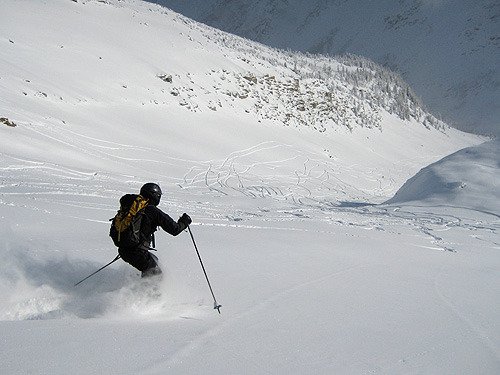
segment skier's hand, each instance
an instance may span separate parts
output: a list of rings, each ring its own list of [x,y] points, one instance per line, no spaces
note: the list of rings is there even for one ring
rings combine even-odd
[[[185,213],[180,217],[179,221],[183,223],[186,227],[190,225],[192,222],[192,218],[191,220],[190,216]]]

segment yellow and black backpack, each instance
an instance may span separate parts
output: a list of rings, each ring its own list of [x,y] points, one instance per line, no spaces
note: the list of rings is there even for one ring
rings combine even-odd
[[[120,200],[120,208],[114,218],[110,219],[112,222],[109,235],[117,247],[136,247],[141,244],[142,241],[140,232],[142,219],[145,210],[149,200],[140,195],[130,194],[125,194]]]

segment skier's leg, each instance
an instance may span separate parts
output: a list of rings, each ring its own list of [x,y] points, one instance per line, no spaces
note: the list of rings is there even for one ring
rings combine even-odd
[[[150,274],[160,274],[161,270],[157,263],[157,257],[145,249],[143,248],[119,248],[118,250],[120,255],[123,260],[131,265],[143,273]]]
[[[156,255],[152,254],[149,252],[147,252],[149,256],[148,265],[148,267],[142,271],[141,277],[149,277],[159,275],[163,274],[162,273],[162,271],[158,264],[158,259]]]

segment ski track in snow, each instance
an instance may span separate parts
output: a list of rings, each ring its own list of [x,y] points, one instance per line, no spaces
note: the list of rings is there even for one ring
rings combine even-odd
[[[447,265],[443,265],[438,275],[434,279],[434,289],[436,294],[439,298],[449,310],[469,327],[471,331],[484,345],[489,350],[492,357],[496,359],[496,361],[500,366],[500,345],[496,343],[489,337],[491,333],[486,331],[481,325],[481,323],[468,316],[457,306],[453,303],[451,299],[445,296],[445,292],[440,288],[440,280],[443,276],[444,271]]]
[[[265,309],[276,300],[284,297],[300,289],[308,287],[315,284],[320,283],[347,272],[364,267],[362,264],[357,266],[334,272],[330,274],[309,280],[287,288],[267,297],[249,309],[238,314],[234,315],[220,323],[216,323],[214,327],[207,329],[204,333],[199,335],[196,339],[174,353],[167,361],[167,367],[170,367],[171,365],[181,363],[192,354],[193,351],[200,347],[208,341],[217,342],[216,337],[220,335],[225,331],[232,331],[231,327],[236,326],[254,314]],[[242,363],[260,373],[273,374],[277,374],[277,371],[260,366],[255,361],[250,358],[244,358],[241,353],[237,353],[227,347],[219,347],[226,352],[238,362]]]
[[[362,227],[367,230],[394,231],[394,226],[410,226],[412,230],[426,238],[429,244],[426,249],[450,252],[459,251],[453,248],[453,235],[445,239],[447,232],[454,230],[476,233],[470,236],[480,236],[486,234],[491,234],[491,238],[495,239],[500,228],[500,221],[496,220],[490,221],[492,215],[479,212],[479,219],[473,211],[470,218],[455,216],[449,213],[438,214],[427,207],[423,208],[401,207],[368,206],[361,208],[330,208],[328,213],[337,217],[346,216],[350,221],[338,222],[337,225]],[[249,309],[227,319],[202,333],[172,355],[166,363],[169,368],[186,360],[197,350],[208,342],[217,343],[217,337],[225,332],[232,331],[232,327],[236,327],[249,318],[269,308],[276,300],[288,298],[300,289],[305,289],[349,272],[357,271],[367,266],[362,262],[358,265],[337,271],[301,282],[267,296],[261,301]],[[481,322],[465,313],[446,296],[446,291],[440,286],[445,268],[450,266],[444,262],[440,269],[433,278],[433,290],[437,298],[448,310],[468,327],[470,334],[478,339],[490,353],[491,357],[500,363],[500,347],[495,341],[489,338],[488,332],[481,326]],[[460,341],[465,345],[467,338],[450,337],[447,341],[441,341],[424,351],[409,353],[392,363],[386,362],[372,370],[363,372],[365,374],[382,374],[392,371],[397,371],[407,362],[428,356],[432,353],[439,353],[449,345],[453,345]],[[260,367],[250,358],[246,358],[244,354],[235,352],[231,348],[218,345],[221,350],[238,362],[260,373],[273,374],[280,373],[278,369]],[[256,226],[247,226],[254,229],[290,230],[290,228],[269,227],[269,225]],[[498,246],[498,244],[487,239],[478,237],[477,240],[488,242],[487,246]],[[287,220],[300,222],[304,217]],[[236,226],[243,228],[247,227],[239,222]],[[256,216],[252,215],[247,218],[255,221]],[[312,231],[307,229],[301,229],[297,227],[291,230],[299,230]],[[220,223],[216,225],[227,226],[234,225]]]
[[[450,230],[457,229],[469,232],[477,241],[486,241],[489,246],[499,247],[498,241],[491,243],[488,232],[493,239],[500,228],[499,215],[471,211],[471,219],[445,212],[441,214],[427,207],[392,206],[349,203],[341,204],[307,197],[319,195],[306,188],[302,190],[290,190],[287,197],[279,188],[267,186],[246,188],[230,186],[228,179],[235,176],[244,177],[257,163],[237,174],[234,166],[239,156],[257,153],[264,148],[268,149],[281,146],[271,143],[267,143],[233,154],[218,164],[218,169],[225,172],[215,173],[215,162],[209,162],[206,171],[197,173],[194,166],[184,177],[184,189],[189,189],[191,194],[203,197],[207,191],[214,192],[213,184],[217,185],[216,191],[227,195],[234,190],[246,196],[257,197],[256,191],[260,192],[259,209],[237,209],[221,205],[212,195],[209,206],[205,201],[178,202],[170,199],[168,203],[175,209],[181,207],[190,212],[200,212],[199,225],[234,226],[240,228],[258,228],[277,230],[312,231],[299,225],[306,220],[320,220],[335,226],[354,227],[393,233],[397,232],[401,226],[408,227],[417,234],[427,239],[428,246],[415,245],[429,249],[456,252],[453,240],[446,235]],[[0,189],[0,205],[15,207],[36,211],[42,210],[47,214],[63,214],[68,217],[91,222],[107,223],[106,218],[98,220],[95,212],[117,208],[108,203],[111,196],[119,196],[121,192],[101,188],[111,177],[49,164],[17,159],[14,163],[0,168],[2,185]],[[267,298],[252,309],[261,309],[274,299],[293,291],[335,276],[336,272],[292,287]],[[485,336],[445,298],[436,286],[436,292],[453,313],[460,317],[481,337]],[[50,297],[45,301],[33,300],[29,303],[50,304],[50,298],[58,305],[57,301],[65,297]],[[294,172],[302,176],[312,175],[307,169],[308,159],[304,163],[304,170]],[[266,203],[269,199],[280,204],[274,208],[266,208]],[[215,176],[213,183],[206,183],[211,170]],[[275,223],[292,222],[292,227],[281,227]],[[68,208],[81,214],[69,215],[65,212]],[[57,185],[46,183],[48,179],[58,179]],[[10,173],[16,171],[16,177],[10,184]],[[24,172],[27,179],[21,183],[18,178]],[[494,343],[485,339],[485,343],[494,350]],[[321,186],[311,176],[312,186]],[[57,312],[39,316],[57,316]],[[27,197],[31,197],[33,204],[27,204]],[[279,165],[280,161],[275,161],[268,164]],[[207,338],[216,332],[206,332]],[[303,183],[298,177],[296,185]],[[205,180],[205,184],[199,185],[200,180]],[[266,182],[274,181],[270,176]],[[317,212],[323,213],[318,217]]]
[[[200,221],[209,222],[214,219],[222,225],[221,218],[242,226],[247,219],[270,221],[290,221],[308,219],[318,209],[324,213],[324,220],[330,220],[339,213],[355,213],[358,219],[352,223],[334,219],[336,225],[362,226],[388,231],[394,222],[404,222],[418,232],[430,238],[432,244],[438,249],[454,251],[439,234],[453,227],[462,227],[472,231],[480,230],[495,231],[499,228],[498,215],[486,212],[478,213],[493,217],[494,221],[476,222],[448,214],[440,215],[418,208],[418,213],[395,206],[386,207],[368,204],[331,201],[326,198],[334,192],[346,194],[346,199],[351,198],[347,192],[357,190],[339,180],[336,186],[328,181],[335,171],[324,169],[321,164],[300,154],[293,157],[303,160],[303,170],[290,171],[290,176],[277,176],[272,173],[290,160],[270,160],[264,164],[256,162],[250,164],[246,161],[240,162],[241,158],[282,147],[289,148],[293,147],[272,142],[267,142],[233,153],[220,162],[211,161],[192,166],[179,180],[183,181],[180,186],[194,196],[205,197],[208,191],[212,201],[214,196],[239,195],[259,200],[263,207],[256,211],[228,208],[233,212],[229,216],[227,207],[212,203],[208,208],[205,201],[178,202],[170,199],[169,204],[197,212],[204,211]],[[78,170],[50,163],[11,158],[4,154],[0,154],[4,160],[12,160],[10,165],[0,166],[0,205],[16,206],[17,199],[23,200],[23,207],[33,210],[40,210],[38,201],[29,206],[24,198],[29,196],[34,200],[46,202],[46,206],[84,207],[91,210],[116,209],[112,205],[97,202],[123,193],[102,187],[109,182],[123,180],[123,176],[111,176],[107,174]],[[265,208],[267,198],[282,204],[273,210]],[[270,174],[251,174],[253,168],[264,168]],[[25,175],[24,182],[19,182],[19,175]],[[58,184],[49,183],[50,179],[58,179]],[[126,147],[123,145],[107,145],[106,147]],[[179,162],[189,165],[193,162],[186,160]],[[53,213],[57,210],[47,208],[46,212]],[[318,172],[313,175],[313,170],[319,166]],[[276,186],[276,181],[280,181],[281,186]],[[254,183],[260,179],[260,186]],[[61,199],[64,194],[68,199]],[[95,219],[79,217],[86,220]]]

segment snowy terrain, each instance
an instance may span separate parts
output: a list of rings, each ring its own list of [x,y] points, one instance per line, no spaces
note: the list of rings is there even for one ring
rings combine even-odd
[[[370,2],[362,0],[178,0],[148,0],[164,5],[192,18],[215,27],[271,46],[314,53],[336,54],[351,53],[367,57],[400,73],[434,112],[452,120],[457,127],[480,134],[500,135],[499,121],[500,117],[500,73],[498,61],[500,61],[500,2],[489,0],[463,0],[459,2],[443,0],[381,0]]]
[[[362,60],[336,61],[281,52],[202,26],[165,8],[139,1],[4,0],[0,4],[0,130],[0,373],[5,374],[449,374],[497,374],[500,369],[500,314],[498,277],[500,265],[500,206],[495,200],[500,168],[499,143],[451,129],[419,108],[408,87],[393,76]],[[222,312],[217,312],[189,235],[157,234],[158,255],[165,273],[157,297],[134,269],[120,260],[75,288],[74,284],[117,256],[107,231],[122,194],[138,191],[143,182],[159,182],[164,192],[160,208],[175,218],[187,211],[193,218],[192,230]]]

